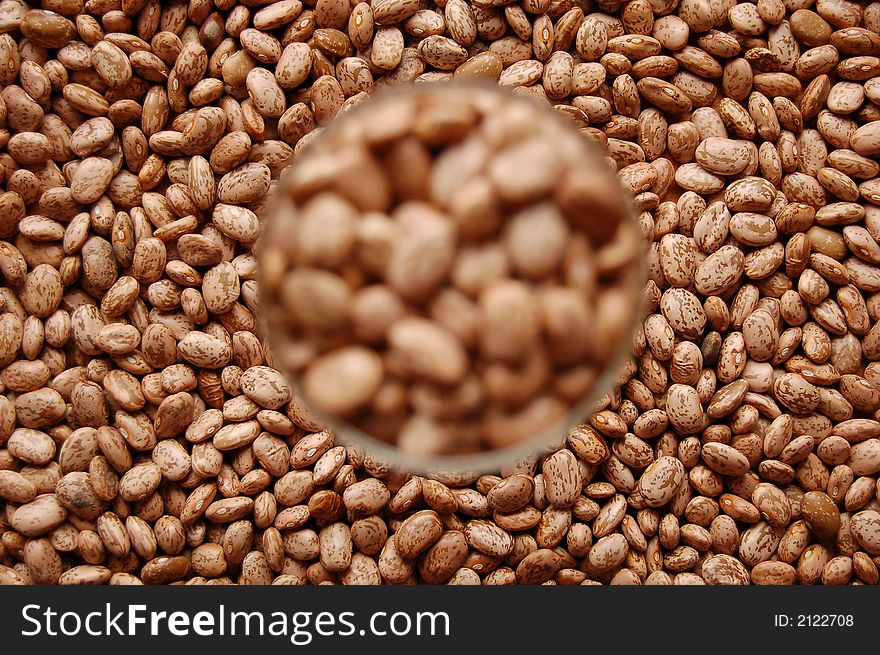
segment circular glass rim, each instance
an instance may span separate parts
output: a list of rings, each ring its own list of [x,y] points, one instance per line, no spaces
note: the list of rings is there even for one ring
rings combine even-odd
[[[325,427],[333,432],[336,441],[341,445],[359,447],[367,455],[396,471],[418,474],[478,475],[497,472],[511,465],[547,454],[564,445],[572,428],[584,423],[595,410],[596,401],[616,387],[616,379],[632,348],[632,340],[637,330],[645,303],[643,290],[647,277],[644,252],[638,240],[633,265],[624,273],[626,286],[632,286],[631,318],[614,352],[597,376],[589,392],[569,409],[565,417],[538,434],[513,445],[469,454],[420,456],[408,454],[344,421],[314,408],[300,387],[297,377],[278,359],[272,362],[289,383],[294,394]],[[366,100],[334,118],[315,139],[322,140],[344,130],[350,117],[373,109],[382,103],[410,95],[462,91],[491,93],[513,102],[525,103],[536,112],[578,134],[587,149],[593,152],[597,159],[605,159],[605,155],[596,144],[579,133],[571,122],[540,102],[494,84],[471,80],[450,80],[448,81],[408,82],[375,90]],[[297,154],[283,170],[278,181],[270,188],[263,222],[267,221],[280,202],[276,199],[285,178],[295,166],[301,165],[302,155]],[[639,235],[637,216],[631,195],[620,185],[622,220],[631,222]],[[271,349],[274,342],[263,296],[258,301],[261,310],[258,319],[265,340]],[[258,263],[258,281],[262,277],[259,250],[261,235],[255,255]],[[303,149],[308,153],[309,143]]]

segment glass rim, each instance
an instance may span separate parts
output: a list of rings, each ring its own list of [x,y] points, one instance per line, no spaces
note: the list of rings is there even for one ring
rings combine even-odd
[[[588,420],[600,398],[615,390],[617,377],[632,348],[632,338],[636,334],[645,303],[643,288],[648,278],[641,242],[637,242],[633,263],[624,268],[625,285],[632,287],[631,317],[613,354],[599,372],[588,393],[570,407],[565,417],[536,435],[509,446],[461,455],[415,455],[407,453],[345,421],[321,411],[313,406],[301,388],[298,378],[276,357],[273,364],[289,383],[294,394],[322,424],[324,428],[331,430],[338,445],[361,448],[365,454],[395,471],[427,475],[478,475],[498,472],[504,468],[548,454],[555,448],[563,447],[572,429]],[[457,80],[408,82],[375,90],[367,99],[334,118],[315,139],[323,140],[343,131],[348,121],[384,102],[390,102],[397,98],[447,91],[485,92],[528,106],[546,119],[556,121],[568,131],[580,137],[585,148],[606,166],[605,155],[598,146],[579,132],[572,122],[539,101],[483,80]],[[277,181],[269,190],[264,221],[268,221],[280,202],[277,198],[287,175],[307,157],[310,142],[282,171]],[[638,219],[631,195],[620,185],[622,220],[630,222],[638,233]],[[261,293],[258,303],[261,309],[257,321],[270,350],[275,341],[264,298]],[[262,278],[259,249],[256,253],[258,265],[258,281]],[[616,172],[609,170],[609,175],[616,178]]]

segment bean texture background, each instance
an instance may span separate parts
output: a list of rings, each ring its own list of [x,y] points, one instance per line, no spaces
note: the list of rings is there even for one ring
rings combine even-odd
[[[880,83],[880,4],[830,0],[605,0],[312,1],[154,0],[0,0],[0,584],[877,584],[880,577]],[[412,476],[337,442],[284,380],[260,332],[256,255],[268,193],[282,173],[337,116],[384,86],[454,79],[485,79],[552,107],[598,145],[636,205],[648,271],[642,323],[614,390],[555,449],[492,474]],[[314,290],[301,317],[318,332],[348,310],[355,280],[332,280],[317,272],[291,286]],[[514,203],[530,194],[537,155],[526,148],[514,161],[490,169],[488,187]],[[363,178],[349,190],[376,213],[366,227],[367,265],[382,265],[386,224],[380,187]],[[331,269],[346,231],[335,222],[316,225],[309,257]],[[473,289],[500,258],[490,253],[455,279]],[[393,275],[411,299],[432,282],[429,266],[417,276]],[[408,147],[385,163],[414,170],[426,164],[417,147]],[[326,396],[343,410],[364,401],[354,392]],[[516,265],[540,272],[543,262],[525,261],[513,238]],[[404,349],[413,339],[413,324],[394,335]],[[595,264],[610,267],[625,253],[609,251]],[[379,294],[368,301],[393,311],[393,298]],[[501,356],[517,347],[514,339],[495,344]],[[431,371],[451,380],[454,361]],[[376,326],[363,322],[363,340],[374,339]],[[458,207],[485,217],[480,206]]]

